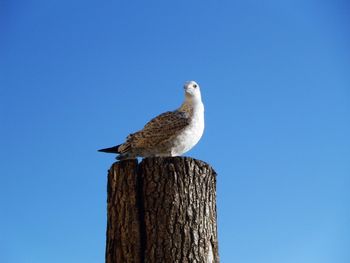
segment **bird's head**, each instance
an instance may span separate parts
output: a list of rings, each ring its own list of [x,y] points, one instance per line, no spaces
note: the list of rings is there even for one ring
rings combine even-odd
[[[201,97],[200,88],[198,84],[194,81],[189,81],[184,84],[185,94],[186,98],[191,99],[199,99],[200,101]]]

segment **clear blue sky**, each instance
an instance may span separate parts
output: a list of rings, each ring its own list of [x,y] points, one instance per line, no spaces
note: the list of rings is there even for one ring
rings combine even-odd
[[[209,162],[218,172],[218,211],[220,256],[223,263],[350,263],[350,65],[350,4],[347,0],[244,1],[124,1],[11,0],[0,2],[0,177],[0,263],[98,263],[104,261],[106,218],[106,171],[114,161],[112,155],[98,153],[96,149],[122,142],[127,134],[140,128],[153,116],[179,106],[183,98],[183,82],[194,79],[200,84],[206,109],[206,131],[200,143],[186,155]]]

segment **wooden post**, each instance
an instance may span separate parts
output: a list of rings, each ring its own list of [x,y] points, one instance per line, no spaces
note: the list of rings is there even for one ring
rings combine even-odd
[[[157,157],[144,159],[139,165],[135,159],[114,163],[108,173],[108,212],[106,255],[106,263],[146,263],[144,262],[155,263],[159,262],[168,263],[178,262],[219,263],[217,232],[216,209],[216,173],[208,164],[188,157]]]

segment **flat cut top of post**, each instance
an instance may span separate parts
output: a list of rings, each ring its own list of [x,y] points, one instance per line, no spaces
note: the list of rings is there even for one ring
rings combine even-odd
[[[207,169],[211,170],[214,174],[215,175],[217,175],[211,165],[201,160],[196,159],[191,157],[187,157],[179,156],[177,157],[150,157],[142,159],[143,160],[139,163],[141,164],[143,163],[147,164],[160,165],[165,165],[169,164],[178,165],[176,164],[182,165],[185,163],[193,163],[199,169]]]

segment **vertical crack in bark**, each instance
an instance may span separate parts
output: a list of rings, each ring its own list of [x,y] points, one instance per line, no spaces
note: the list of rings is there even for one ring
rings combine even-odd
[[[137,181],[136,185],[137,189],[137,207],[139,215],[139,221],[140,241],[140,263],[144,263],[145,261],[145,254],[147,238],[146,233],[146,227],[144,218],[145,218],[144,202],[144,198],[143,191],[144,180],[142,174],[141,165],[140,163],[137,167]]]

